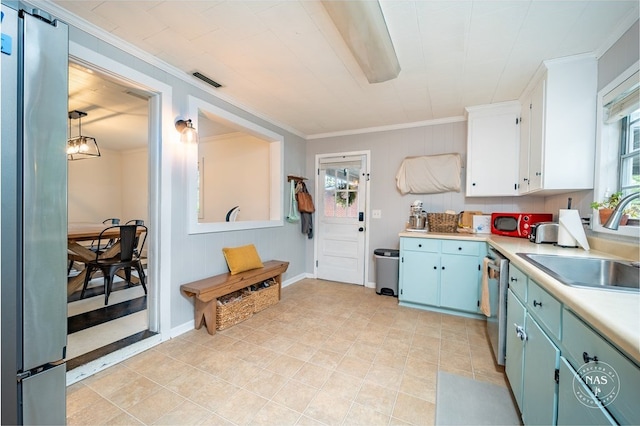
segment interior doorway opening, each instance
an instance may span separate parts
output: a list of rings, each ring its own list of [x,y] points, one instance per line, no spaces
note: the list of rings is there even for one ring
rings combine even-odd
[[[79,224],[111,225],[116,218],[122,224],[136,219],[149,227],[150,195],[149,148],[151,112],[150,101],[153,94],[120,77],[101,72],[85,64],[70,61],[69,72],[69,111],[83,111],[82,134],[95,138],[100,150],[100,157],[68,161],[68,208],[69,230]],[[99,273],[93,275],[84,297],[80,297],[82,286],[72,285],[68,290],[67,369],[71,370],[154,335],[153,325],[150,319],[154,307],[140,285],[130,285],[121,278],[114,279],[113,291],[106,306],[102,277]],[[84,268],[84,263],[76,258],[69,261],[69,283],[80,282],[77,278]],[[154,260],[149,257],[149,234],[141,255],[146,270]],[[147,292],[155,292],[157,287],[154,274],[147,273]],[[91,239],[77,242],[93,249],[97,241]],[[70,121],[70,137],[75,136],[76,129]]]

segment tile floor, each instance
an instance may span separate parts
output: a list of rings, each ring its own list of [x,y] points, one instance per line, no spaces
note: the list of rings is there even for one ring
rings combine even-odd
[[[134,424],[299,425],[427,425],[434,423],[437,370],[442,370],[505,386],[503,370],[494,364],[483,321],[399,307],[396,298],[376,295],[373,289],[312,279],[306,279],[282,289],[282,301],[244,322],[211,336],[203,329],[190,331],[67,388],[67,424]]]

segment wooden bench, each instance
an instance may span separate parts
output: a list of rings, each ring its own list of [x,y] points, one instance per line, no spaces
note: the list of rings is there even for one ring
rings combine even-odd
[[[209,335],[214,335],[216,331],[216,320],[217,298],[252,285],[274,278],[277,283],[278,289],[278,300],[280,300],[280,294],[282,279],[282,274],[287,270],[289,262],[274,260],[264,263],[262,268],[255,269],[239,273],[235,275],[228,273],[222,274],[185,284],[181,285],[181,290],[187,297],[195,297],[195,328],[200,329],[204,321]]]

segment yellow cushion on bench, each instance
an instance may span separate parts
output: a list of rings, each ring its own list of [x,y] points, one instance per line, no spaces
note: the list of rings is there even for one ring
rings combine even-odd
[[[222,250],[232,276],[241,272],[264,267],[253,243],[248,245],[231,248],[223,248]]]

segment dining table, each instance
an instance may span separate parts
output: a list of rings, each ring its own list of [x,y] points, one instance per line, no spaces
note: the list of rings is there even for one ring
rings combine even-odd
[[[115,242],[111,245],[103,252],[97,255],[99,259],[107,259],[118,255],[120,251],[120,245],[118,241],[120,234],[119,228],[115,227],[106,231],[107,225],[100,223],[76,223],[68,223],[68,249],[69,259],[73,261],[80,262],[85,264],[96,259],[96,252],[90,249],[90,246],[80,243],[90,241],[98,241],[101,233],[103,240],[112,238]],[[67,295],[68,297],[83,286],[87,268],[83,268],[79,274],[68,278],[67,285]],[[130,283],[139,285],[140,281],[137,276],[131,275]],[[124,270],[120,270],[115,274],[122,278],[126,279]],[[137,236],[141,234],[143,228],[138,228]]]

